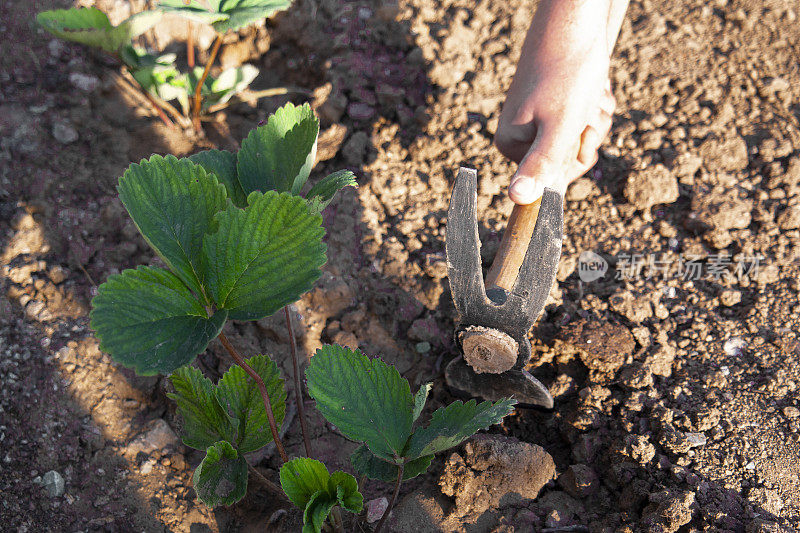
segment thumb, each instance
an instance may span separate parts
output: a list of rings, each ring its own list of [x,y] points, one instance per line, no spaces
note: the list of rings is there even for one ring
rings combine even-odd
[[[570,167],[571,160],[576,157],[578,146],[565,131],[542,123],[537,129],[537,135],[512,178],[509,188],[509,197],[514,203],[523,205],[532,203],[542,196],[545,187],[554,188],[563,194],[567,184],[567,172]]]

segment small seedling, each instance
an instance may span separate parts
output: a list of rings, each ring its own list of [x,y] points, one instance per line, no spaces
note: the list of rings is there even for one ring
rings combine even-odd
[[[304,533],[319,533],[328,521],[336,531],[342,531],[341,509],[360,514],[363,500],[354,476],[341,471],[330,474],[325,465],[313,459],[305,421],[298,361],[287,305],[299,299],[319,277],[326,259],[321,213],[339,189],[356,183],[352,172],[340,171],[321,179],[302,196],[315,159],[319,123],[309,106],[286,105],[248,135],[238,153],[210,149],[185,159],[155,155],[129,167],[119,181],[119,197],[144,238],[166,264],[166,268],[143,266],[111,276],[98,289],[89,319],[102,347],[116,361],[144,375],[167,374],[174,388],[172,398],[183,421],[182,442],[207,453],[192,477],[197,496],[209,506],[232,505],[246,495],[249,472],[284,502],[286,498],[303,511]],[[435,454],[456,445],[479,430],[501,421],[512,409],[514,401],[455,403],[435,411],[427,427],[416,427],[431,387],[426,384],[412,397],[409,384],[392,366],[341,346],[323,346],[312,359],[306,373],[308,389],[320,412],[348,438],[363,444],[350,458],[355,472],[395,484],[389,507],[374,531],[379,531],[398,495],[401,482],[425,472]],[[244,359],[221,331],[227,320],[259,320],[284,307],[290,339],[299,419],[307,457],[290,460],[279,435],[286,410],[286,390],[276,364],[265,353]],[[215,384],[191,364],[216,336],[235,362]],[[280,488],[247,463],[245,455],[273,442],[281,458]]]
[[[191,117],[195,130],[200,131],[200,115],[222,109],[233,97],[242,93],[258,75],[258,69],[251,65],[226,69],[214,78],[210,72],[226,32],[234,31],[286,9],[291,5],[291,0],[235,0],[229,1],[213,0],[206,6],[196,1],[170,0],[161,3],[158,8],[133,15],[117,26],[111,24],[106,14],[96,8],[78,8],[46,11],[38,14],[37,21],[46,30],[60,38],[102,49],[124,65],[164,122],[172,125],[164,110],[180,123],[185,123]],[[194,67],[194,44],[187,42],[187,54],[190,59],[189,71],[184,73],[178,69],[175,54],[153,54],[134,45],[132,41],[157,23],[165,13],[174,13],[195,21],[211,24],[217,33],[209,59],[204,67]],[[256,96],[261,97],[285,94],[288,89],[278,88],[259,92]],[[182,115],[172,106],[171,101],[177,101],[181,107]]]

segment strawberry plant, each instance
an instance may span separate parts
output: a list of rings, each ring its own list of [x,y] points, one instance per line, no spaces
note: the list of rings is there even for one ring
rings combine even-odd
[[[342,510],[360,514],[364,503],[355,478],[342,470],[330,473],[323,463],[313,459],[305,421],[298,358],[287,307],[313,286],[326,260],[321,213],[340,188],[356,184],[352,172],[338,171],[306,188],[315,157],[319,124],[310,107],[287,104],[246,137],[238,153],[211,149],[183,159],[155,155],[130,166],[119,180],[119,197],[142,235],[167,267],[140,266],[109,277],[93,298],[90,324],[100,340],[100,347],[119,363],[144,375],[167,374],[174,390],[170,394],[183,421],[182,442],[206,453],[192,477],[197,496],[209,506],[232,505],[245,496],[250,474],[283,501],[294,503],[303,512],[304,532],[320,532],[326,523],[342,532]],[[454,403],[434,412],[427,426],[418,424],[431,386],[425,385],[415,394],[393,366],[340,346],[324,346],[314,355],[306,371],[307,388],[321,414],[346,437],[362,444],[350,458],[355,473],[395,484],[390,504],[374,531],[380,531],[398,495],[401,482],[425,472],[435,454],[456,445],[479,430],[501,421],[513,409],[514,401]],[[286,409],[286,391],[277,364],[265,353],[243,358],[222,332],[226,320],[259,320],[283,308],[289,328],[295,393],[306,457],[290,459],[280,437]],[[235,363],[214,383],[191,363],[217,337]],[[248,464],[245,456],[273,442],[283,464],[279,473],[280,487]]]
[[[157,9],[134,14],[116,27],[111,24],[106,14],[96,8],[78,8],[47,11],[38,14],[37,21],[44,29],[60,38],[102,49],[126,67],[133,80],[148,99],[165,123],[172,124],[165,111],[180,123],[187,123],[189,116],[195,131],[201,132],[200,115],[222,109],[232,97],[243,92],[258,75],[258,69],[251,65],[226,69],[215,77],[210,73],[226,32],[234,31],[286,9],[291,5],[291,0],[214,0],[207,2],[168,0],[161,3]],[[217,33],[206,66],[194,67],[194,42],[187,42],[188,72],[181,72],[177,67],[175,54],[151,53],[134,45],[132,41],[157,23],[165,13],[174,13],[195,21],[210,24]],[[285,94],[287,89],[279,88],[261,91],[250,97],[261,97]],[[172,105],[171,100],[179,103],[182,114]]]

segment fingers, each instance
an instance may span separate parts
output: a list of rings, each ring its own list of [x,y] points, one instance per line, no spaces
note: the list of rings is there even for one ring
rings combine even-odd
[[[535,126],[530,126],[530,131],[513,128],[508,129],[512,134],[496,140],[496,144],[503,154],[519,163],[518,169],[511,181],[509,188],[509,197],[515,203],[524,205],[534,202],[542,195],[545,188],[552,188],[564,194],[568,184],[582,175],[597,163],[599,148],[609,132],[612,125],[612,116],[616,107],[616,100],[612,92],[609,80],[597,104],[596,111],[580,134],[565,128],[565,120],[541,121]],[[518,138],[513,138],[515,132]],[[534,142],[529,144],[533,137]]]
[[[578,156],[578,161],[580,165],[585,166],[587,170],[596,163],[598,150],[603,141],[609,133],[612,123],[612,116],[604,110],[600,109],[588,126],[583,131],[581,137],[581,144]]]

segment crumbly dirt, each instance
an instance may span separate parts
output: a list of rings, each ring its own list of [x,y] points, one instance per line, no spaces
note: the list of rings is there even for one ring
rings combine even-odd
[[[546,310],[532,332],[534,373],[552,390],[557,402],[553,412],[520,410],[491,432],[541,447],[553,458],[556,479],[520,498],[498,498],[498,508],[477,516],[460,510],[440,486],[471,486],[451,468],[456,456],[438,457],[427,474],[405,484],[392,527],[436,531],[790,531],[800,529],[800,307],[800,92],[798,7],[782,0],[632,0],[612,64],[612,84],[620,106],[597,166],[567,192],[563,255]],[[7,1],[0,5],[0,289],[0,511],[5,531],[297,531],[299,514],[281,509],[253,479],[248,497],[232,508],[208,510],[196,498],[189,478],[202,456],[178,441],[179,424],[162,378],[138,378],[99,351],[86,317],[96,285],[112,273],[155,260],[116,198],[115,182],[128,164],[154,152],[187,155],[210,145],[228,148],[286,100],[305,101],[300,93],[233,105],[206,124],[208,139],[195,139],[161,124],[105,58],[38,31],[32,18],[38,10],[71,5],[67,0]],[[294,308],[300,346],[307,357],[325,341],[356,346],[397,366],[413,385],[435,382],[426,415],[452,398],[443,381],[444,365],[456,355],[451,335],[455,318],[446,277],[444,230],[450,189],[459,164],[479,169],[479,223],[484,266],[491,262],[511,207],[503,188],[515,169],[490,144],[534,5],[523,0],[298,0],[292,10],[225,42],[224,64],[251,61],[263,70],[255,87],[304,87],[322,122],[320,160],[311,180],[335,168],[353,168],[360,188],[346,191],[325,213],[329,259],[322,280]],[[269,352],[288,373],[288,331],[280,315],[254,323],[230,324],[225,332],[245,353]],[[355,447],[326,425],[309,402],[315,454],[334,468],[348,468],[347,453]],[[589,249],[610,264],[600,280],[581,281],[579,255]],[[183,24],[168,20],[150,36],[182,55]],[[231,363],[214,341],[197,364],[213,377]],[[96,4],[120,18],[145,2],[97,0]],[[279,462],[268,448],[250,460],[273,480]],[[53,469],[65,480],[63,494],[51,496],[42,480]],[[369,481],[363,488],[367,499],[389,495],[387,485]],[[290,454],[303,449],[295,423],[285,435]],[[364,516],[346,522],[354,530],[370,530]]]

